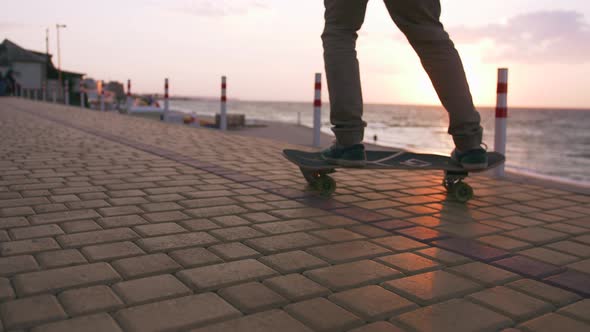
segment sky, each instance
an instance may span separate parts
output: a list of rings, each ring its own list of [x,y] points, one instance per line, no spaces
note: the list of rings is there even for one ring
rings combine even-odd
[[[56,24],[67,24],[60,32],[62,69],[84,73],[96,79],[125,81],[131,79],[133,92],[163,92],[164,78],[169,77],[171,95],[214,97],[219,95],[221,75],[228,76],[228,97],[250,100],[308,101],[313,99],[313,81],[315,72],[323,72],[322,46],[320,37],[323,27],[323,0],[107,0],[90,2],[71,0],[20,0],[3,2],[0,14],[0,39],[7,38],[28,49],[44,51],[46,31],[49,27],[49,53],[57,53]],[[476,105],[495,105],[497,68],[509,67],[509,106],[590,108],[590,0],[521,0],[499,1],[467,0],[442,0],[442,22],[454,41],[461,56]],[[415,53],[391,20],[381,0],[370,0],[365,21],[357,45],[365,103],[380,103],[438,105],[439,101]],[[322,98],[327,101],[327,88]]]

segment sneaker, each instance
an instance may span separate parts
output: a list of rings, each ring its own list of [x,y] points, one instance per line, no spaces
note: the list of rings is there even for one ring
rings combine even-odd
[[[479,170],[487,168],[488,164],[488,159],[486,149],[482,148],[478,148],[469,150],[463,152],[455,148],[451,154],[451,158],[462,166],[465,170]]]
[[[363,167],[366,163],[366,156],[365,149],[363,144],[357,144],[350,146],[345,147],[335,143],[335,144],[321,152],[322,158],[332,164],[348,167]]]

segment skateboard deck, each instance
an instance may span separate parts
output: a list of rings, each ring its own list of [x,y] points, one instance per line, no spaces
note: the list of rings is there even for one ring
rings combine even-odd
[[[356,167],[352,169],[372,169],[423,170],[442,170],[446,173],[442,185],[457,199],[465,202],[473,196],[473,191],[471,187],[462,181],[469,173],[486,171],[504,163],[505,158],[502,154],[494,152],[488,152],[488,168],[480,170],[467,170],[447,156],[432,154],[426,154],[414,153],[401,150],[391,151],[366,151],[367,159],[366,165],[362,167]],[[285,157],[299,167],[304,177],[312,187],[320,191],[321,195],[330,196],[335,190],[335,181],[328,175],[345,166],[330,164],[322,158],[319,152],[308,152],[288,149],[282,151]]]

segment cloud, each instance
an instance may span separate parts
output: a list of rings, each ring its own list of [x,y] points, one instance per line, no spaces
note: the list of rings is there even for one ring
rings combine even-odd
[[[251,11],[270,8],[269,4],[264,0],[175,0],[177,1],[154,0],[153,3],[160,6],[164,6],[172,10],[198,16],[209,17],[237,16],[247,14]]]
[[[494,46],[487,50],[486,61],[511,61],[533,63],[579,63],[590,62],[590,26],[585,20],[583,14],[573,11],[541,11],[511,17],[505,24],[491,24],[486,26],[473,28],[465,27],[449,28],[453,39],[458,43],[478,43],[484,41],[492,41]]]

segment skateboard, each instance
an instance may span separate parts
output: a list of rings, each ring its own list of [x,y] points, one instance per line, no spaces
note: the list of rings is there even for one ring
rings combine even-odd
[[[444,170],[444,178],[442,184],[449,194],[461,202],[466,202],[472,198],[474,193],[472,187],[463,181],[471,172],[482,172],[498,166],[505,162],[505,158],[502,154],[495,152],[488,152],[488,168],[480,170],[467,170],[447,156],[431,154],[423,154],[408,152],[400,150],[392,151],[366,151],[367,161],[366,166],[354,168],[375,170],[380,169],[415,170]],[[336,182],[329,174],[333,173],[339,168],[346,168],[343,166],[331,164],[323,160],[319,152],[309,152],[285,149],[283,153],[285,157],[299,167],[302,174],[312,188],[316,190],[323,196],[331,196],[336,189]]]

